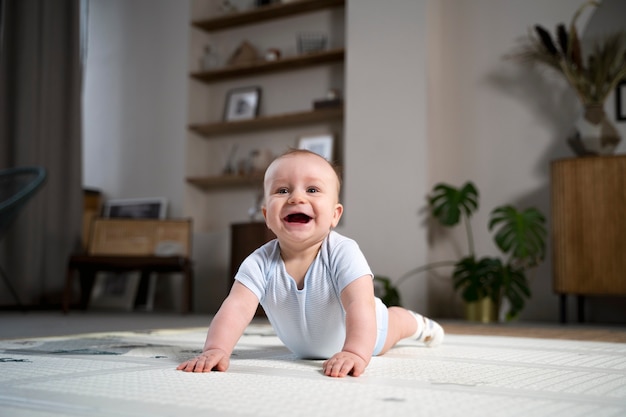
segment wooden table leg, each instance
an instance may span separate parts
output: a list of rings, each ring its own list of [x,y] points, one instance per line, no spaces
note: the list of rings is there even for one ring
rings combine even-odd
[[[193,303],[192,296],[193,271],[191,265],[186,265],[183,270],[184,287],[183,290],[183,298],[182,313],[186,314],[191,312]]]
[[[72,283],[74,272],[74,267],[68,266],[66,273],[66,280],[64,292],[63,297],[62,308],[63,314],[68,314],[71,302],[72,288]]]

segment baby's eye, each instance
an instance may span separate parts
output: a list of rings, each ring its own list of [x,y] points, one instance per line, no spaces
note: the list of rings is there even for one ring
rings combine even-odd
[[[317,188],[313,187],[309,187],[308,189],[307,187],[307,193],[315,193],[319,191]]]
[[[288,193],[288,189],[286,188],[281,188],[277,189],[276,193],[279,194],[284,194]]]

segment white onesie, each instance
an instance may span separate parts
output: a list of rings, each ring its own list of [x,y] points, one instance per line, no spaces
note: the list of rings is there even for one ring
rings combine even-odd
[[[305,276],[303,289],[299,290],[295,281],[287,272],[281,257],[278,240],[272,240],[261,247],[245,259],[234,278],[253,292],[258,298],[279,338],[291,351],[303,358],[327,358],[340,351],[344,344],[346,331],[345,322],[345,313],[340,298],[341,291],[354,280],[365,275],[373,275],[362,252],[355,241],[332,231],[324,241],[317,256],[309,268]],[[380,300],[376,298],[378,337],[374,354],[379,352],[386,337],[387,323],[387,309]]]

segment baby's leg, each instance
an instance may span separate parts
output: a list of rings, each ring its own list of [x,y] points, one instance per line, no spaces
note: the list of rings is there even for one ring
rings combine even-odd
[[[427,346],[432,347],[439,345],[443,341],[444,335],[444,330],[439,324],[432,320],[409,310],[399,307],[388,307],[388,328],[387,337],[383,348],[380,354],[384,354],[398,342],[403,339],[409,338],[424,342]]]

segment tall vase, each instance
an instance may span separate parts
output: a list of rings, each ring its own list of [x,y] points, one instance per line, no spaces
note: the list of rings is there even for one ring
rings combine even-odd
[[[568,143],[577,156],[602,156],[614,154],[615,150],[621,139],[620,135],[612,121],[608,117],[604,109],[603,104],[590,104],[585,106],[581,115],[575,124],[575,130],[572,136],[568,137]]]

